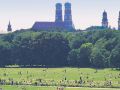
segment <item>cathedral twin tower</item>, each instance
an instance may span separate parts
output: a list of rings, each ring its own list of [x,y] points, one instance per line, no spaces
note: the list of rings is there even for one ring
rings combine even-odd
[[[64,23],[67,29],[68,28],[73,28],[72,16],[71,11],[71,3],[65,3],[65,12],[64,19]],[[62,9],[62,4],[61,3],[57,3],[56,6],[56,17],[55,22],[63,22]]]
[[[55,22],[63,22],[62,11],[62,4],[61,3],[57,3],[56,6],[56,15]]]
[[[35,22],[35,23],[32,28],[34,30],[47,30],[59,28],[63,28],[60,30],[64,30],[63,29],[68,31],[72,31],[75,30],[72,20],[72,14],[71,7],[71,3],[67,2],[66,4],[65,2],[65,12],[64,19],[63,21],[62,8],[62,4],[61,3],[57,3],[56,6],[56,10],[55,21],[53,22]]]

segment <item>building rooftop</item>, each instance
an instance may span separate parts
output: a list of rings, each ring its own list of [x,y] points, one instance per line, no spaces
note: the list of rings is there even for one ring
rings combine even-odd
[[[64,22],[35,22],[35,23],[32,28],[36,30],[39,30],[41,28],[42,29],[55,28],[59,27],[64,28]]]

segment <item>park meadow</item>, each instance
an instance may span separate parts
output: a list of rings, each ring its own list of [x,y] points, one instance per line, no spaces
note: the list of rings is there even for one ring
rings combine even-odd
[[[1,84],[0,88],[2,88],[2,90],[57,90],[58,87],[64,88],[59,90],[105,90],[119,90],[120,86],[120,72],[114,69],[101,69],[83,68],[1,68],[0,71],[0,84]]]

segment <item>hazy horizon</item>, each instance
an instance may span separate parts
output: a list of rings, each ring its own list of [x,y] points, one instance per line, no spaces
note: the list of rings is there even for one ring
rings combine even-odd
[[[104,10],[106,10],[108,14],[109,24],[110,25],[117,28],[118,24],[118,16],[120,8],[119,4],[120,2],[120,0],[105,0],[107,1],[101,0],[91,0],[91,2],[88,0],[18,0],[1,0],[0,3],[1,8],[0,9],[1,14],[0,15],[0,32],[4,32],[7,30],[7,26],[10,19],[12,26],[13,30],[17,30],[22,29],[31,28],[35,21],[54,21],[55,19],[55,4],[58,2],[63,4],[63,11],[64,9],[64,4],[65,2],[69,2],[72,3],[72,9],[73,21],[76,28],[77,29],[84,29],[90,26],[98,25],[99,27],[101,24],[102,14]],[[63,15],[64,17],[64,12]]]

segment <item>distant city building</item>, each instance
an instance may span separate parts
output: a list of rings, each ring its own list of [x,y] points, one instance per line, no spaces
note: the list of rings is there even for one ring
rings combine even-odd
[[[102,23],[102,27],[107,28],[108,28],[108,23],[107,12],[105,10],[103,13]]]
[[[7,30],[9,32],[13,31],[12,30],[12,29],[10,21],[9,22]]]
[[[119,10],[119,14],[118,23],[118,30],[120,30],[120,12]]]
[[[62,30],[73,31],[75,30],[75,28],[72,21],[72,14],[71,7],[71,3],[67,2],[66,4],[65,2],[65,11],[64,20],[63,22],[62,9],[62,4],[61,3],[57,3],[56,6],[56,10],[55,21],[53,22],[35,22],[35,23],[32,28],[34,30],[47,30],[54,29],[58,29],[58,28]]]

